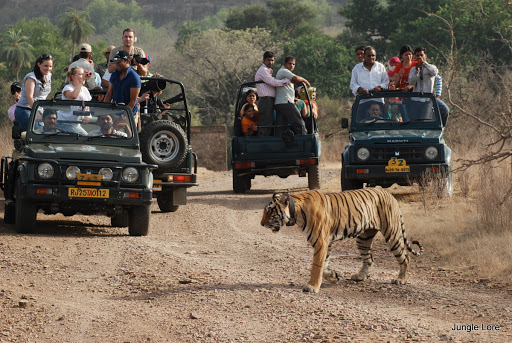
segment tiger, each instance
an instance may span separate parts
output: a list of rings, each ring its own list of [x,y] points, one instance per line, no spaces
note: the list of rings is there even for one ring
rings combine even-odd
[[[303,288],[304,292],[318,293],[322,283],[322,278],[332,283],[337,283],[339,279],[338,272],[329,269],[329,258],[331,245],[334,241],[349,238],[356,238],[357,247],[363,261],[361,269],[350,278],[355,281],[363,281],[367,276],[373,263],[371,247],[374,238],[378,231],[382,233],[389,248],[397,260],[400,266],[398,277],[391,282],[397,284],[405,284],[407,280],[407,273],[409,265],[408,251],[417,256],[423,254],[423,246],[417,241],[411,242],[418,247],[420,251],[414,251],[406,237],[403,217],[399,208],[398,202],[390,192],[380,188],[365,188],[335,193],[325,193],[315,190],[297,194],[277,193],[273,195],[272,200],[264,209],[261,221],[261,225],[277,232],[285,225],[289,226],[298,225],[302,230],[314,251],[309,283]]]

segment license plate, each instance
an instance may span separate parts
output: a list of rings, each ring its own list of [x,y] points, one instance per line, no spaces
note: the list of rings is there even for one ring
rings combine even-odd
[[[394,157],[393,157],[388,161],[388,165],[385,168],[385,172],[388,173],[409,172],[410,172],[410,166],[407,165],[405,159],[401,159]]]
[[[155,191],[162,191],[162,187],[161,182],[163,181],[159,180],[153,180],[153,186],[152,190]]]
[[[69,188],[68,191],[68,196],[71,197],[92,198],[109,198],[109,189],[87,188]]]

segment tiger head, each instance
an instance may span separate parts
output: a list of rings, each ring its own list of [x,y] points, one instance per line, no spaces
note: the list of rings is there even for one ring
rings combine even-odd
[[[261,221],[261,225],[270,228],[274,232],[278,232],[282,226],[286,225],[290,226],[295,225],[295,215],[294,217],[295,206],[293,202],[293,198],[286,194],[281,194],[277,193],[273,195],[272,200],[264,209],[263,214]]]

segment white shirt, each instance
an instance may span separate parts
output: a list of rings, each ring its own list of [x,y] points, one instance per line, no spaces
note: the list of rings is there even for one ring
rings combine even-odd
[[[77,98],[73,99],[67,98],[63,93],[67,91],[72,91],[76,88],[71,84],[66,84],[62,91],[62,100],[77,100],[90,101],[92,98],[88,89],[84,86],[82,86],[79,94]],[[59,110],[58,113],[58,120],[71,121],[76,121],[80,118],[72,113],[73,111],[77,111],[81,110],[81,106],[71,106],[71,111],[67,111]]]
[[[419,72],[416,67],[411,68],[409,76],[409,84],[415,85],[413,91],[416,92],[433,93],[434,80],[438,72],[437,66],[424,62],[422,68]]]
[[[110,82],[110,78],[111,74],[108,70],[109,69],[107,69],[104,74],[102,78],[102,79],[107,81]]]
[[[370,71],[364,66],[363,62],[356,64],[352,71],[352,75],[350,83],[350,88],[353,94],[358,95],[357,91],[359,87],[371,90],[379,86],[383,88],[387,88],[389,83],[389,78],[385,66],[379,62],[375,62]]]
[[[282,87],[276,88],[276,95],[275,104],[283,104],[290,103],[294,104],[295,94],[294,88],[294,84],[290,83]],[[292,79],[295,75],[288,69],[283,66],[278,70],[276,75],[276,79],[280,80],[285,79]]]
[[[84,86],[82,86],[79,94],[77,98],[75,99],[71,99],[66,97],[64,93],[68,91],[74,91],[75,87],[71,84],[66,84],[68,85],[65,85],[62,91],[62,99],[65,100],[78,100],[91,101],[92,98],[88,89]]]
[[[274,87],[279,87],[290,83],[290,80],[288,79],[277,80],[276,78],[272,77],[272,68],[267,68],[265,64],[262,64],[257,71],[255,75],[255,81],[259,81],[261,80],[265,82],[256,84],[257,92],[259,97],[263,97],[268,96],[275,98],[276,94],[276,88]]]

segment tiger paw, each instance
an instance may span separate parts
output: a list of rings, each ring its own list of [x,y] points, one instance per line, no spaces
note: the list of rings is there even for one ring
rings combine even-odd
[[[406,284],[406,279],[404,278],[396,278],[398,279],[394,279],[390,282],[393,284],[397,284],[404,285]]]
[[[312,293],[317,293],[319,292],[319,288],[315,288],[309,285],[303,287],[303,292]]]

